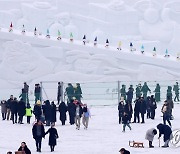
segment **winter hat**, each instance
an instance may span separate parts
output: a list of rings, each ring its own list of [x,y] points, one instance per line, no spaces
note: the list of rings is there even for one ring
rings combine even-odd
[[[157,130],[155,128],[153,131],[154,135],[156,135],[157,134]]]
[[[39,100],[37,100],[36,104],[39,105],[41,105],[41,101]]]

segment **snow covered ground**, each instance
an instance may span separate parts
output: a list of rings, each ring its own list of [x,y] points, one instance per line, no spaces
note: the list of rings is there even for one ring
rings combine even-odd
[[[156,120],[145,120],[146,124],[131,124],[132,128],[131,132],[127,127],[125,133],[122,132],[122,125],[118,125],[118,115],[117,106],[94,106],[90,107],[92,116],[90,120],[89,128],[88,130],[84,130],[82,125],[80,130],[76,130],[74,126],[70,126],[67,121],[67,126],[61,126],[59,119],[56,126],[60,137],[58,140],[58,144],[56,148],[54,153],[69,154],[97,154],[101,153],[106,154],[118,154],[118,150],[122,147],[127,148],[133,154],[155,154],[160,153],[167,154],[171,153],[175,154],[179,154],[179,148],[172,147],[165,149],[158,147],[158,136],[156,135],[153,143],[155,147],[154,149],[148,149],[148,142],[144,139],[146,130],[150,128],[156,127],[156,125],[162,122],[161,112],[160,112],[162,104],[159,104],[157,110]],[[0,153],[5,154],[9,150],[13,151],[17,150],[21,142],[25,141],[30,149],[32,150],[32,154],[36,153],[35,144],[31,134],[32,125],[25,124],[21,125],[17,124],[13,125],[11,121],[0,121]],[[172,122],[173,129],[180,129],[180,118],[179,116],[180,104],[176,104],[173,113],[175,118]],[[135,148],[131,148],[127,145],[129,140],[133,140],[137,141],[144,142],[146,148],[141,148],[137,149]],[[42,147],[42,154],[50,154],[50,149],[48,145],[48,136],[43,140]],[[49,127],[45,127],[46,131]],[[164,143],[161,141],[161,145]]]

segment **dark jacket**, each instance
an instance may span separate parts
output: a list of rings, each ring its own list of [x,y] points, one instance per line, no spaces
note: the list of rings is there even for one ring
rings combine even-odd
[[[49,128],[47,132],[46,131],[45,135],[49,133],[49,145],[51,146],[55,146],[57,144],[56,139],[58,138],[58,134],[56,128],[51,128],[53,127]]]
[[[18,107],[18,115],[20,116],[24,116],[26,112],[26,108],[25,103],[22,99],[20,102],[19,100]]]
[[[151,98],[150,106],[151,110],[155,110],[157,108],[157,104],[155,98]]]
[[[128,115],[130,119],[132,117],[133,109],[132,108],[132,104],[130,103],[126,103],[125,107],[125,111]]]
[[[33,113],[37,119],[37,116],[39,119],[42,114],[41,106],[36,104],[34,107],[33,112]]]
[[[75,118],[76,109],[76,105],[72,102],[68,104],[68,111],[70,115],[70,116],[74,116]]]
[[[37,136],[37,125],[39,124],[35,123],[33,126],[32,131],[33,137],[35,140],[39,137],[44,137],[45,135],[45,130],[43,124],[39,126],[41,126],[41,136]]]
[[[50,121],[51,119],[52,112],[51,111],[51,106],[49,101],[46,101],[44,106],[43,107],[43,112],[45,116],[45,120],[46,120]]]
[[[129,88],[128,92],[126,93],[127,97],[127,101],[132,102],[133,96],[133,88]]]
[[[76,106],[76,111],[78,107],[79,106],[79,113],[77,113],[77,111],[76,112],[76,115],[80,115],[78,116],[82,117],[83,111],[81,105],[78,105]]]
[[[140,112],[141,114],[145,114],[146,112],[147,107],[146,104],[145,100],[141,100],[140,103],[141,101],[140,106]]]
[[[140,104],[141,106],[140,101],[139,99],[135,101],[134,112],[136,113],[140,113]]]
[[[61,121],[65,121],[66,119],[67,106],[66,105],[64,102],[61,102],[59,106],[60,118]]]
[[[26,145],[24,148],[24,150],[22,150],[22,147],[19,148],[18,151],[24,151],[25,153],[26,154],[31,154],[31,152]]]
[[[51,105],[51,122],[56,122],[56,106],[53,102]]]
[[[171,129],[168,125],[162,124],[158,124],[157,127],[159,131],[159,136],[160,138],[163,133],[164,137],[164,142],[170,139],[171,139],[172,130]]]
[[[11,101],[11,103],[10,108],[12,113],[17,113],[18,111],[18,101],[16,100],[15,100]]]
[[[119,116],[123,116],[124,110],[124,105],[120,102],[118,106]]]
[[[122,123],[125,124],[129,124],[129,117],[126,113],[126,115],[123,115],[122,119]]]
[[[8,98],[6,105],[7,109],[9,109],[12,101],[14,100],[10,98],[9,100]]]

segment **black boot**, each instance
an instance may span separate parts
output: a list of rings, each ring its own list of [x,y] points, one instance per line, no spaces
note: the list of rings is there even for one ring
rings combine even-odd
[[[149,148],[154,148],[153,144],[152,146],[152,141],[149,141]]]

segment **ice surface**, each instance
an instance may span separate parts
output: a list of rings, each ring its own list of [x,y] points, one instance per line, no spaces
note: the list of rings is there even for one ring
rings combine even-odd
[[[69,125],[68,120],[65,126],[61,126],[59,119],[59,113],[57,116],[57,122],[56,127],[58,131],[59,135],[59,139],[57,141],[57,145],[55,148],[55,153],[70,154],[85,154],[97,154],[101,153],[106,154],[119,154],[118,150],[123,147],[129,150],[133,154],[155,154],[160,153],[167,154],[171,153],[175,154],[179,154],[179,148],[175,148],[171,144],[169,148],[164,149],[158,147],[158,135],[156,135],[152,144],[156,147],[153,149],[148,148],[148,141],[145,140],[145,134],[147,130],[154,127],[155,129],[157,124],[162,123],[161,111],[162,104],[159,104],[156,112],[156,116],[155,120],[145,119],[146,124],[131,124],[132,130],[131,132],[127,127],[125,133],[122,132],[122,125],[118,125],[118,113],[117,106],[97,107],[89,107],[92,115],[89,122],[89,126],[88,130],[84,130],[82,124],[80,130],[76,130],[74,126]],[[30,149],[31,149],[32,153],[36,153],[35,145],[35,141],[32,137],[32,125],[25,124],[21,125],[17,124],[13,125],[11,121],[0,121],[0,136],[1,140],[0,141],[1,147],[0,152],[3,154],[10,150],[14,151],[18,149],[22,141],[25,141]],[[172,122],[172,129],[179,129],[180,127],[179,121],[180,119],[178,115],[180,108],[179,104],[176,104],[174,109],[173,114],[175,118]],[[129,140],[139,141],[144,143],[145,148],[130,148],[128,145]],[[50,154],[50,149],[48,145],[48,136],[42,141],[42,153],[46,154]],[[98,104],[99,102],[95,101],[89,102],[83,102],[89,104]],[[161,145],[163,145],[163,141],[161,137]],[[24,118],[24,122],[26,122],[26,118]],[[49,127],[45,127],[46,131]],[[106,101],[101,100],[105,103]],[[34,117],[31,121],[33,122]]]

